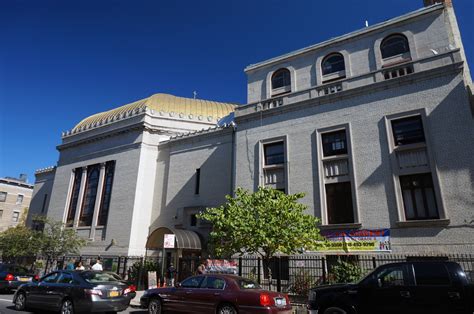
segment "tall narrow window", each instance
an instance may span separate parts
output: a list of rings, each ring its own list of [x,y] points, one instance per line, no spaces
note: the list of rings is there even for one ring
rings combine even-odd
[[[77,168],[75,169],[73,185],[70,202],[69,204],[68,213],[66,221],[66,226],[71,227],[73,226],[74,222],[79,193],[81,183],[82,175],[82,170],[81,168]]]
[[[15,211],[14,213],[13,211],[12,220],[14,222],[18,222],[19,220],[20,213]]]
[[[322,62],[322,75],[326,75],[338,72],[345,71],[345,66],[344,57],[339,53],[334,53],[324,58]]]
[[[331,224],[354,223],[354,217],[352,200],[351,183],[349,180],[348,182],[334,183],[325,185],[327,206],[328,223]]]
[[[101,226],[105,226],[107,224],[107,220],[109,211],[113,182],[115,166],[115,161],[110,161],[106,163],[105,173],[104,184],[101,202],[100,208],[99,212],[97,225]]]
[[[285,154],[285,140],[280,140],[278,141],[274,141],[267,143],[263,143],[262,148],[263,152],[262,157],[262,170],[263,174],[261,184],[286,193],[288,190],[287,174]]]
[[[17,194],[17,198],[16,203],[18,205],[23,203],[24,195],[19,194],[18,196]]]
[[[46,205],[46,201],[47,201],[48,194],[45,194],[43,200],[42,206],[41,213],[44,213]]]
[[[395,34],[387,37],[382,41],[380,48],[383,60],[384,59],[411,52],[410,51],[409,46],[407,38],[403,35],[399,34]]]
[[[403,203],[405,211],[406,220],[408,220],[438,219],[439,217],[432,180],[431,173],[426,173],[424,174],[420,174],[400,176],[400,183],[402,191]]]
[[[196,178],[195,187],[195,194],[199,194],[200,192],[200,168],[198,169],[196,169],[195,180]]]
[[[290,72],[287,68],[283,68],[276,71],[275,72],[272,76],[271,80],[272,90],[272,94],[275,95],[283,93],[290,92],[291,90],[291,77]]]
[[[87,178],[84,197],[84,201],[82,206],[81,213],[79,219],[79,226],[91,226],[92,222],[93,215],[98,186],[100,167],[99,163],[88,167],[87,174]]]

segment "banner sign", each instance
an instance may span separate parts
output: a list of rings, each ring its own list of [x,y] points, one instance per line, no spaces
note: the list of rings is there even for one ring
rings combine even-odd
[[[342,253],[355,252],[391,252],[390,239],[390,229],[375,229],[371,230],[365,229],[361,230],[349,230],[327,231],[321,231],[321,235],[325,238],[325,241],[321,241],[315,251],[322,252]]]
[[[173,234],[164,234],[164,248],[174,248],[175,246],[175,235]]]
[[[237,274],[237,262],[233,261],[218,259],[207,259],[206,262],[206,272],[211,273],[218,273],[233,274]]]
[[[156,271],[149,271],[148,274],[148,289],[152,289],[157,288],[157,278]]]

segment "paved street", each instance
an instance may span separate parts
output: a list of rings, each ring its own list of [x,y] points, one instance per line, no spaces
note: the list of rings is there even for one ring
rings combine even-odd
[[[12,302],[13,294],[7,294],[1,293],[0,296],[0,314],[11,314],[15,313],[16,314],[20,313],[25,314],[34,313],[32,312],[18,312],[15,310]],[[124,313],[143,314],[148,313],[142,309],[129,307],[126,311],[120,313]],[[43,311],[39,311],[35,313],[46,313]]]

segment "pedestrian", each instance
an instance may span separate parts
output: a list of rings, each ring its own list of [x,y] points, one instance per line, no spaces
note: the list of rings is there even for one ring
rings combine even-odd
[[[166,276],[167,280],[167,285],[173,287],[175,284],[175,280],[177,272],[176,268],[174,267],[173,263],[170,263],[170,265],[168,269],[167,270]]]
[[[201,261],[201,262],[197,269],[197,274],[205,274],[206,272],[206,266],[204,261]]]
[[[76,270],[85,270],[85,268],[82,263],[81,261],[79,262],[78,263],[78,264],[76,268]]]
[[[66,266],[66,270],[74,270],[75,268],[75,260],[70,260],[68,264]]]
[[[100,259],[97,259],[95,264],[92,266],[92,270],[98,271],[102,271],[103,269]]]

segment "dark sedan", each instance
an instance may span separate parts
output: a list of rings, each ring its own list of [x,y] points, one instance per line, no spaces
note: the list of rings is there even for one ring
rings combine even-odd
[[[26,268],[22,266],[14,264],[4,264],[0,263],[0,291],[8,291],[16,289],[22,284],[26,282],[30,282],[39,279],[34,273],[30,271]]]
[[[189,277],[176,287],[160,288],[147,290],[140,300],[141,306],[148,309],[148,313],[155,314],[163,313],[168,311],[186,313],[217,313],[222,314],[269,313],[288,314],[292,312],[292,308],[287,295],[272,291],[264,290],[256,283],[248,279],[239,276],[218,274],[208,274]]]
[[[126,284],[118,275],[109,272],[95,271],[64,271],[53,272],[43,277],[37,282],[32,282],[21,285],[16,292],[13,298],[13,302],[16,310],[23,310],[30,308],[58,311],[61,313],[66,314],[77,312],[116,312],[126,310],[130,302],[135,296],[135,288]]]

